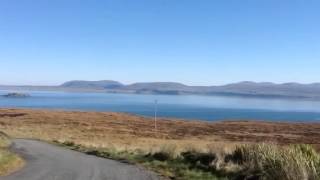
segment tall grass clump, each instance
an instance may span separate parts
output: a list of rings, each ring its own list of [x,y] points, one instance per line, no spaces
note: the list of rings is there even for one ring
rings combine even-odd
[[[177,156],[177,149],[176,145],[172,144],[164,144],[160,146],[159,150],[152,154],[153,158],[154,158],[161,161],[171,160],[176,158]]]
[[[8,146],[9,147],[11,143],[8,136],[5,134],[1,132],[0,133],[0,177],[14,171],[23,166],[23,161],[20,157],[13,153],[8,150]]]
[[[232,160],[242,166],[242,169],[240,175],[244,179],[250,178],[266,180],[320,180],[320,157],[317,153],[311,146],[307,145],[297,145],[286,147],[281,147],[276,145],[264,144],[256,144],[254,145],[246,145],[238,146],[235,150],[232,155]]]
[[[0,178],[3,175],[5,175],[17,169],[22,166],[22,161],[19,157],[14,154],[3,148],[0,148]]]
[[[5,148],[9,146],[10,145],[10,141],[7,135],[0,131],[0,148]]]

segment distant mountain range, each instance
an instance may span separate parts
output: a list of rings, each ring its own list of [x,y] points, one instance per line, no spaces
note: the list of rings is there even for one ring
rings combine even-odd
[[[99,81],[84,81],[81,80],[77,81],[70,81],[58,86],[9,86],[1,85],[0,89],[21,90],[48,90],[53,91],[57,90],[66,91],[75,91],[98,92],[121,93],[151,94],[168,94],[172,95],[187,94],[212,95],[237,96],[258,97],[266,97],[270,98],[274,97],[291,98],[299,98],[320,99],[320,83],[307,84],[291,83],[278,84],[266,82],[259,83],[247,81],[219,86],[190,86],[179,83],[171,82],[159,82],[141,83],[137,83],[126,85],[116,81],[107,80]]]

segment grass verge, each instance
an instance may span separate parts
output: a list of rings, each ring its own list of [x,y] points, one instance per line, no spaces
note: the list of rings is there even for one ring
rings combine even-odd
[[[17,170],[23,166],[24,162],[19,156],[9,151],[8,148],[10,145],[10,141],[8,137],[3,133],[0,132],[0,176],[4,176],[9,174]]]
[[[173,146],[163,146],[158,152],[128,151],[120,151],[111,148],[107,149],[97,148],[92,148],[79,145],[72,142],[55,142],[70,149],[82,152],[91,155],[141,165],[160,174],[169,179],[186,180],[228,180],[272,180],[276,179],[287,180],[320,180],[320,155],[309,145],[280,146],[272,144],[260,144],[242,145],[235,147],[231,152],[223,152],[213,151],[201,152],[194,150],[189,150],[176,154]]]
[[[141,165],[146,168],[155,172],[166,178],[172,179],[183,180],[187,179],[188,180],[223,180],[228,178],[221,176],[217,176],[216,174],[212,173],[210,169],[201,168],[196,166],[191,162],[181,156],[176,156],[173,154],[173,150],[168,150],[171,148],[165,147],[161,151],[153,153],[148,153],[141,151],[119,151],[115,149],[109,148],[93,148],[87,147],[70,142],[64,142],[54,141],[54,143],[76,151],[82,152],[87,154],[110,159],[116,160],[122,162]]]

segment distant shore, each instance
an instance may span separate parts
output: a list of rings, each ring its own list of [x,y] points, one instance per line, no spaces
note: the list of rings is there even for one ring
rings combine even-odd
[[[57,91],[80,92],[91,92],[114,93],[148,94],[177,95],[182,95],[186,94],[195,95],[207,95],[232,96],[247,97],[270,98],[287,98],[301,99],[320,100],[320,83],[303,84],[299,83],[285,83],[279,84],[268,82],[253,82],[247,81],[217,86],[191,86],[174,82],[151,82],[135,83],[126,85],[119,82],[110,80],[94,81],[89,81],[77,80],[75,81],[69,81],[57,86],[38,86],[26,85],[22,86],[10,85],[0,85],[0,90],[21,90],[44,91]]]
[[[83,88],[71,88],[55,86],[6,86],[0,85],[0,90],[5,91],[37,91],[58,92],[91,93],[99,93],[122,94],[131,94],[154,95],[187,95],[210,96],[233,97],[251,98],[274,99],[286,99],[301,100],[320,101],[320,95],[315,97],[313,96],[296,95],[292,96],[288,95],[258,94],[238,93],[230,92],[221,92],[207,93],[175,91],[168,92],[166,91],[158,91],[152,90],[146,91],[124,90],[99,89]]]

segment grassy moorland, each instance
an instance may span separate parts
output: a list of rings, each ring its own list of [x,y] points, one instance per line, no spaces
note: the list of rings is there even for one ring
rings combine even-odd
[[[149,118],[120,113],[76,112],[37,110],[9,109],[0,109],[0,129],[13,137],[39,139],[54,142],[69,148],[89,154],[139,164],[151,169],[167,177],[174,179],[280,179],[288,180],[312,179],[320,179],[320,160],[318,152],[320,143],[320,123],[292,123],[245,121],[229,121],[212,123],[196,121],[186,121],[170,119],[159,119],[157,128],[155,132],[153,121]]]
[[[20,168],[23,164],[23,160],[19,157],[13,153],[8,150],[8,146],[10,145],[10,141],[8,137],[4,134],[1,131],[0,134],[0,176],[6,175]]]

